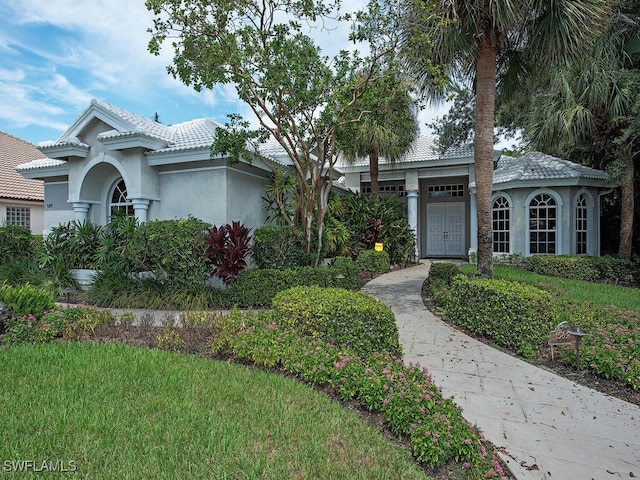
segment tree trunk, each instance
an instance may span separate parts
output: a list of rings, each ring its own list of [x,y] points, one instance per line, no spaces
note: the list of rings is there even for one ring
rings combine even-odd
[[[488,37],[479,44],[477,62],[476,105],[476,119],[474,137],[474,160],[476,180],[477,200],[478,249],[477,256],[478,270],[483,277],[492,278],[493,243],[492,234],[492,215],[491,202],[493,178],[493,141],[495,117],[496,79],[496,66],[497,48]]]
[[[621,187],[621,214],[620,237],[620,257],[626,259],[631,260],[632,254],[634,214],[635,213],[634,202],[634,162],[631,158],[629,162],[626,166]]]
[[[376,148],[369,150],[369,164],[370,168],[371,188],[371,197],[378,201],[379,198],[379,186],[378,182],[379,170],[379,159],[378,154]]]

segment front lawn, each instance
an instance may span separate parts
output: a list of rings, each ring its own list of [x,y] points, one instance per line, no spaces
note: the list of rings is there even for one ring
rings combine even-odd
[[[140,349],[119,344],[73,343],[16,346],[0,349],[0,400],[4,413],[0,417],[0,456],[4,473],[26,466],[31,470],[44,468],[75,470],[74,477],[111,479],[184,478],[247,479],[258,478],[423,479],[427,477],[408,452],[386,439],[351,411],[300,382],[242,366],[151,349]],[[60,478],[60,473],[45,473],[45,477]]]

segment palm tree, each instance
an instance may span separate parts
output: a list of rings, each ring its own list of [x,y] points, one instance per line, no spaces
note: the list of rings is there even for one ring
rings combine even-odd
[[[411,86],[391,71],[386,74],[372,80],[363,96],[356,101],[355,108],[348,113],[353,120],[344,122],[337,136],[341,151],[347,161],[352,162],[357,158],[368,156],[371,181],[371,197],[379,199],[379,157],[381,156],[393,163],[409,152],[419,131],[416,103],[411,96]]]
[[[418,79],[421,90],[432,99],[442,98],[448,87],[435,82],[431,73],[433,65],[438,65],[452,84],[463,83],[475,87],[476,103],[474,138],[474,159],[477,194],[478,236],[478,269],[483,276],[492,277],[492,232],[491,199],[493,179],[493,157],[496,92],[500,73],[501,89],[505,94],[514,83],[508,80],[519,79],[528,74],[530,65],[540,65],[564,60],[588,41],[602,32],[607,15],[607,0],[437,0],[427,3],[422,0],[404,0],[406,22],[403,26],[403,55],[408,67]]]
[[[621,186],[620,256],[631,260],[634,217],[634,164],[640,156],[638,144],[640,138],[634,127],[638,114],[636,99],[640,90],[640,67],[638,43],[640,36],[640,28],[638,6],[633,12],[626,11],[623,4],[613,9],[609,27],[590,50],[574,60],[570,65],[556,70],[535,86],[534,94],[526,97],[525,102],[529,104],[528,123],[524,130],[535,148],[576,160],[601,168],[607,167],[615,182]]]

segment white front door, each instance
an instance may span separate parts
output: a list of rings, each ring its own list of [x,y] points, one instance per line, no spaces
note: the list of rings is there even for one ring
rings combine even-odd
[[[462,202],[454,203],[428,203],[426,210],[427,217],[426,221],[427,237],[426,256],[449,256],[456,257],[465,255],[465,204]]]

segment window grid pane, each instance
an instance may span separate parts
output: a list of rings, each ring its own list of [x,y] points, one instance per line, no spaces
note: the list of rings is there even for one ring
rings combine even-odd
[[[555,199],[547,194],[541,194],[532,199],[530,206],[529,217],[530,239],[530,253],[535,254],[556,254],[556,231],[557,227],[556,216],[557,212]]]
[[[584,195],[580,195],[577,202],[576,209],[576,223],[575,227],[576,235],[576,254],[587,254],[587,212],[586,199]]]
[[[6,207],[6,224],[20,226],[30,228],[30,207]]]
[[[114,212],[119,211],[123,212],[127,217],[135,217],[135,211],[133,205],[127,198],[127,192],[126,185],[124,180],[120,180],[116,185],[113,192],[110,205],[109,212],[110,218]]]
[[[509,253],[510,249],[510,216],[509,203],[505,197],[499,197],[494,200],[492,213],[493,217],[493,251],[496,253]]]

